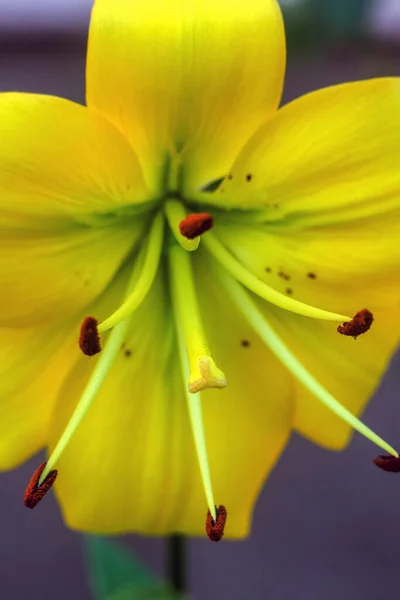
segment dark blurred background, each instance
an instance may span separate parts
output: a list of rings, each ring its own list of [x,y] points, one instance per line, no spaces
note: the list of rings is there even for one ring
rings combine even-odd
[[[247,541],[211,544],[206,538],[187,542],[187,565],[192,599],[201,600],[396,600],[400,597],[399,559],[400,539],[400,480],[377,470],[370,462],[376,449],[357,435],[345,453],[328,453],[295,435],[269,480],[257,505],[253,533]],[[325,85],[376,76],[400,75],[400,0],[282,0],[288,35],[288,65],[284,101]],[[22,495],[26,483],[39,461],[38,457],[16,471],[1,475],[0,502],[0,598],[6,600],[41,600],[45,598],[61,600],[89,600],[93,598],[84,566],[82,541],[79,535],[64,528],[53,496],[49,497],[44,508],[32,513],[22,506]],[[86,36],[92,0],[0,0],[0,89],[36,92],[59,95],[83,103]],[[398,355],[365,415],[365,420],[395,444],[400,438],[400,412],[398,394],[400,359]],[[166,540],[128,536],[118,540],[138,556],[160,576],[166,574]],[[130,594],[111,598],[130,599]]]

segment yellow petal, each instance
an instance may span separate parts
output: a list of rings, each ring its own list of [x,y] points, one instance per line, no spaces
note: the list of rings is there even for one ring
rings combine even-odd
[[[314,217],[316,222],[338,218],[335,212],[338,208],[347,209],[349,218],[356,219],[374,211],[378,205],[390,208],[397,200],[400,187],[400,173],[398,167],[400,156],[400,79],[393,78],[372,80],[340,85],[320,90],[302,97],[280,109],[275,117],[259,129],[240,154],[231,170],[233,178],[224,183],[224,193],[218,197],[226,197],[233,205],[265,207],[272,218],[290,218],[291,222],[301,222],[302,217]]]
[[[0,228],[42,229],[45,224],[65,226],[69,223],[90,221],[100,213],[109,216],[120,209],[147,199],[147,194],[137,160],[128,143],[115,128],[93,111],[72,102],[60,98],[31,94],[5,93],[0,95]]]
[[[293,229],[286,229],[282,226],[246,229],[242,227],[219,227],[219,237],[251,272],[276,289],[296,299],[324,309],[352,315],[366,306],[373,312],[375,320],[370,331],[355,340],[338,335],[335,323],[327,323],[298,316],[262,301],[264,313],[277,332],[295,355],[321,384],[354,414],[359,414],[379,383],[399,339],[399,327],[392,315],[398,312],[400,287],[398,238],[400,233],[398,217],[393,212],[349,224]],[[325,446],[338,449],[345,445],[351,433],[348,427],[326,409],[300,385],[296,383],[296,412],[295,425],[302,433]]]
[[[240,148],[258,127],[275,111],[280,99],[285,59],[285,45],[281,14],[276,0],[218,0],[150,0],[133,5],[132,0],[96,0],[91,20],[87,70],[87,100],[89,107],[95,107],[124,133],[138,154],[149,184],[160,188],[166,158],[180,153],[184,164],[185,187],[193,188],[224,175]]]
[[[115,274],[124,258],[142,237],[144,221],[130,220],[119,227],[103,228],[77,228],[51,232],[11,232],[3,233],[0,247],[0,323],[5,326],[22,327],[31,327],[61,320],[75,314],[90,303],[107,285]]]
[[[74,365],[82,356],[77,343],[80,323],[85,315],[83,312],[68,320],[50,326],[27,329],[0,328],[0,418],[2,425],[2,433],[0,437],[0,469],[4,470],[13,468],[28,458],[46,444],[48,437],[48,430],[57,397],[64,379]],[[101,319],[110,310],[110,289],[89,308],[89,314],[98,315]],[[113,295],[118,301],[121,297],[121,292],[124,282],[125,268],[112,287]]]
[[[24,329],[16,330],[0,328],[0,419],[2,426],[2,432],[0,438],[0,469],[4,470],[14,468],[44,446],[53,404],[65,375],[72,365],[76,348],[76,336],[68,323],[61,327],[49,327],[45,329]]]
[[[58,98],[23,94],[1,94],[0,99],[0,227],[1,233],[0,256],[0,324],[33,327],[37,324],[59,319],[76,312],[95,298],[108,283],[126,255],[140,239],[145,222],[129,216],[129,208],[147,196],[137,160],[128,144],[118,132],[101,117],[81,106]],[[119,217],[115,216],[120,210],[128,211]]]
[[[102,389],[58,464],[57,493],[68,525],[81,530],[111,533],[134,531],[153,534],[164,534],[175,532],[203,535],[207,507],[194,448],[170,313],[166,303],[164,283],[159,279],[134,319],[130,333]],[[231,319],[226,317],[226,308],[220,303],[216,317],[225,346],[220,342],[222,359],[226,361],[232,382],[229,391],[205,393],[203,400],[205,428],[212,476],[217,503],[226,504],[229,515],[225,535],[236,537],[246,535],[255,500],[265,477],[280,453],[288,437],[290,416],[288,380],[281,377],[283,370],[270,359],[268,373],[263,359],[259,371],[254,369],[254,357],[260,351],[259,343],[254,339],[254,347],[243,348],[237,335],[250,336],[245,324],[239,321],[237,330],[233,331]],[[73,409],[90,371],[90,364],[83,359],[66,383],[58,401],[52,424],[50,446],[53,446]],[[231,352],[233,337],[239,352]],[[218,301],[219,295],[216,289],[211,298]]]

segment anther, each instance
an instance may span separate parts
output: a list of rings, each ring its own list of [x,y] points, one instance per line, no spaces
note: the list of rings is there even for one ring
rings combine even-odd
[[[373,460],[374,464],[384,471],[389,472],[400,472],[400,457],[395,457],[391,455],[380,455]]]
[[[58,471],[53,469],[39,486],[40,477],[47,463],[45,462],[40,465],[31,478],[24,494],[24,505],[29,508],[32,509],[42,500],[52,486],[56,479]]]
[[[209,510],[206,517],[206,523],[205,528],[207,535],[211,541],[217,542],[221,540],[223,536],[224,532],[225,525],[227,518],[227,512],[226,508],[222,504],[217,508],[216,506],[216,519],[214,520]]]
[[[80,329],[79,346],[81,350],[85,355],[89,356],[93,356],[97,354],[101,351],[100,339],[97,326],[98,324],[97,320],[93,317],[86,317],[83,321]]]
[[[349,322],[345,322],[337,327],[337,331],[342,335],[351,336],[355,339],[360,335],[368,331],[370,328],[373,321],[373,316],[371,312],[367,309],[363,309],[357,313]]]
[[[212,228],[213,224],[213,217],[208,213],[194,213],[189,215],[179,223],[179,227],[181,235],[191,240],[199,236]]]

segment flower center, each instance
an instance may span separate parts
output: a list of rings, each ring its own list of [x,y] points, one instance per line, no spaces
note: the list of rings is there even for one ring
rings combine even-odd
[[[355,337],[368,330],[372,322],[372,314],[365,308],[353,317],[319,309],[282,294],[259,279],[245,268],[209,230],[213,225],[213,217],[208,213],[189,214],[178,194],[172,194],[164,200],[163,208],[154,217],[146,242],[134,264],[131,278],[128,284],[124,301],[112,314],[100,323],[93,317],[87,317],[82,324],[79,343],[83,352],[89,356],[101,352],[100,334],[112,329],[79,402],[40,476],[35,483],[35,493],[47,479],[74,434],[100,389],[114,362],[131,326],[132,316],[145,299],[156,277],[164,248],[167,260],[174,320],[186,401],[207,504],[206,530],[211,540],[217,541],[222,538],[227,513],[223,506],[216,508],[215,504],[202,415],[200,391],[209,388],[224,388],[227,384],[226,377],[214,360],[206,338],[196,292],[196,278],[190,253],[197,250],[202,239],[203,249],[213,257],[211,275],[218,278],[230,298],[263,342],[282,362],[294,377],[328,408],[351,426],[394,457],[398,457],[396,450],[355,417],[318,382],[284,344],[252,300],[250,292],[283,309],[308,317],[338,322],[338,333]],[[169,230],[165,236],[166,222]],[[172,179],[176,184],[176,173]]]

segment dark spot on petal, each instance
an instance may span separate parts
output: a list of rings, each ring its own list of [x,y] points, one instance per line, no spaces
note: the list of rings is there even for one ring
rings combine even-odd
[[[232,180],[233,176],[232,174],[228,174],[227,177],[228,180]]]
[[[293,290],[290,288],[286,288],[285,292],[287,293],[285,294],[291,295],[293,294]]]
[[[249,347],[250,345],[250,341],[245,339],[243,339],[242,341],[241,339],[241,343],[240,341],[242,347]]]
[[[307,277],[311,279],[316,279],[317,275],[315,273],[311,272],[309,272],[308,274],[307,272]]]
[[[281,271],[278,272],[278,276],[285,280],[285,281],[289,281],[291,279],[290,275],[287,274],[281,270]]]
[[[124,353],[125,357],[129,358],[132,354],[132,351],[129,349],[125,349]]]
[[[252,174],[247,174],[246,177],[246,179],[248,182],[251,181],[252,177]]]
[[[271,273],[272,269],[269,267],[265,267],[265,271],[268,273]]]

